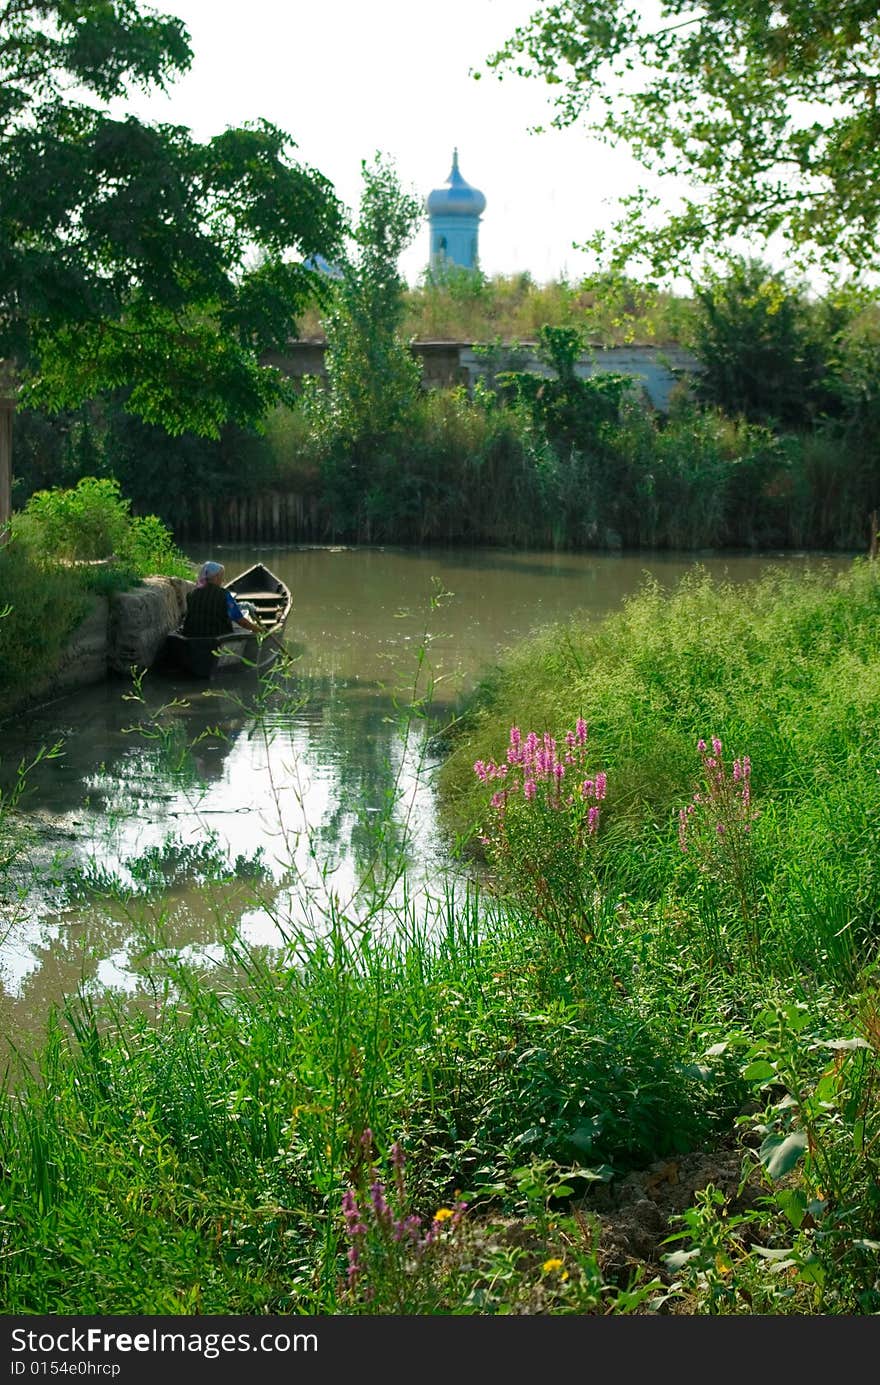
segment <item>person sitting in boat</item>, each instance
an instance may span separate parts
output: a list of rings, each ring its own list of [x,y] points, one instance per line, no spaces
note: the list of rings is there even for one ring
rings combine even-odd
[[[241,608],[232,593],[223,587],[224,565],[214,561],[207,561],[200,567],[195,588],[188,594],[186,614],[182,630],[183,636],[191,638],[211,638],[235,632],[236,627],[256,632],[261,628],[249,618],[248,609]]]

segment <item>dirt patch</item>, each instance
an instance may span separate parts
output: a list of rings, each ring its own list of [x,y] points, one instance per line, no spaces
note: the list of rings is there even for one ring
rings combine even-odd
[[[740,1213],[753,1206],[763,1190],[753,1173],[744,1182],[744,1151],[741,1147],[689,1154],[657,1162],[608,1185],[595,1185],[583,1200],[582,1210],[596,1219],[599,1229],[598,1260],[606,1280],[625,1285],[640,1267],[648,1278],[669,1279],[662,1257],[675,1247],[662,1244],[667,1237],[683,1228],[675,1219],[695,1204],[696,1194],[711,1185],[725,1196],[730,1213]]]

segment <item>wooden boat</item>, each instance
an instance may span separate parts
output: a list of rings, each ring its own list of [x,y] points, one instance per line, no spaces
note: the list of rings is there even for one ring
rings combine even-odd
[[[159,661],[161,667],[184,672],[196,677],[210,678],[221,672],[250,668],[262,671],[270,665],[282,650],[281,637],[292,606],[292,596],[288,587],[269,569],[259,562],[224,584],[224,589],[232,593],[239,605],[250,607],[250,618],[263,626],[266,633],[261,635],[242,629],[211,637],[186,637],[181,629],[167,636]]]

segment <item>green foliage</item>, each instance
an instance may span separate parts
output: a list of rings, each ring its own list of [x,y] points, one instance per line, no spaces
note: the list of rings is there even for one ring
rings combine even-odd
[[[401,426],[418,392],[419,369],[400,333],[403,310],[403,284],[398,267],[399,258],[414,236],[421,214],[416,198],[402,189],[393,167],[377,155],[372,164],[362,163],[363,192],[352,254],[344,260],[331,314],[327,320],[325,425],[336,447],[352,454],[356,466]]]
[[[613,239],[614,261],[619,267],[640,258],[662,274],[675,267],[690,272],[696,253],[716,251],[739,233],[781,234],[796,253],[835,269],[847,262],[858,269],[875,267],[879,205],[876,194],[880,120],[873,98],[880,58],[880,25],[873,0],[819,0],[809,5],[743,0],[708,7],[693,0],[667,0],[648,11],[619,0],[564,0],[542,5],[489,60],[488,67],[536,77],[552,86],[556,127],[583,120],[586,128],[613,145],[624,142],[646,169],[686,179],[696,190],[657,225],[657,199],[642,188],[625,199]]]
[[[837,580],[818,571],[800,581],[770,575],[744,592],[697,578],[686,582],[669,598],[650,585],[598,630],[585,629],[575,617],[565,630],[550,629],[512,658],[503,675],[487,681],[466,717],[467,732],[443,766],[441,783],[458,828],[466,832],[483,817],[484,800],[472,768],[476,759],[504,756],[510,727],[528,719],[556,734],[580,715],[587,719],[594,760],[608,775],[609,797],[603,808],[603,862],[611,891],[666,894],[668,908],[708,954],[722,955],[735,940],[719,911],[719,897],[679,848],[678,813],[700,788],[694,777],[694,746],[712,734],[750,760],[752,790],[761,813],[753,825],[748,888],[734,897],[735,914],[748,896],[746,936],[761,937],[761,964],[819,969],[853,980],[854,959],[875,945],[880,909],[877,874],[866,846],[866,824],[880,805],[876,757],[866,751],[877,716],[871,705],[880,672],[874,653],[880,608],[873,566],[858,562]],[[851,842],[847,869],[841,869],[837,844]],[[679,889],[687,904],[672,903]]]
[[[0,550],[0,589],[6,613],[0,628],[0,707],[17,691],[38,685],[56,665],[64,643],[89,606],[89,596],[85,586],[71,576],[70,572],[56,566],[48,569],[30,557],[26,549],[14,542],[7,542]]]
[[[428,1230],[440,1208],[476,1198],[501,1210],[535,1198],[535,1176],[514,1175],[534,1159],[561,1165],[558,1191],[603,1177],[590,1168],[612,1152],[624,1168],[654,1148],[679,1148],[702,1136],[731,1105],[728,1090],[684,1071],[682,1035],[654,1032],[630,1006],[615,1014],[610,979],[580,977],[572,993],[570,957],[551,935],[524,942],[519,923],[499,924],[479,943],[466,907],[449,916],[446,940],[358,941],[344,919],[321,944],[298,938],[299,966],[288,969],[237,942],[241,984],[221,991],[182,967],[155,979],[163,1010],[150,1024],[144,1015],[101,1014],[84,1001],[69,1007],[65,1023],[52,1029],[39,1061],[39,1077],[22,1074],[18,1093],[0,1097],[0,1140],[20,1153],[0,1170],[6,1257],[2,1266],[4,1303],[12,1310],[98,1312],[111,1303],[130,1311],[363,1311],[364,1303],[346,1303],[340,1284],[348,1242],[340,1210],[345,1188],[361,1189],[368,1170],[358,1173],[361,1135],[369,1127],[385,1151],[400,1130],[408,1152],[406,1192],[395,1215],[417,1216]],[[422,1278],[393,1256],[378,1213],[364,1267],[380,1295],[376,1311],[400,1311],[401,1291],[409,1304],[438,1289],[431,1261]],[[437,1256],[445,1304],[459,1311],[475,1278],[485,1285],[492,1248],[470,1240],[460,1263],[446,1259],[455,1232]],[[131,1255],[149,1220],[157,1256]],[[597,1303],[604,1296],[596,1259],[584,1253]],[[481,1312],[479,1295],[466,1311]]]
[[[739,261],[724,275],[712,277],[696,289],[697,309],[693,325],[693,348],[702,368],[693,385],[697,396],[733,416],[742,415],[750,421],[803,428],[835,403],[829,389],[830,359],[835,344],[828,323],[820,334],[816,312],[810,313],[803,293],[788,288],[784,276],[755,261]]]
[[[581,379],[574,370],[585,348],[584,338],[577,329],[543,326],[539,336],[539,355],[553,374],[551,378],[526,371],[507,372],[499,376],[499,385],[508,388],[514,397],[527,405],[535,418],[546,430],[551,441],[564,453],[575,447],[585,452],[600,449],[609,429],[617,420],[623,398],[632,388],[632,379],[627,376],[605,372]]]
[[[710,1187],[680,1219],[685,1228],[668,1239],[684,1248],[665,1257],[673,1278],[670,1294],[690,1299],[697,1311],[713,1313],[877,1313],[878,1291],[872,1272],[880,1242],[880,1204],[875,1146],[880,1118],[876,994],[870,986],[863,996],[856,1019],[839,1017],[840,1031],[826,1008],[783,999],[759,1011],[750,1032],[732,1031],[721,1045],[738,1054],[743,1073],[753,1089],[754,1114],[740,1117],[737,1124],[752,1132],[751,1168],[759,1173],[765,1192],[744,1214],[731,1216],[723,1195]]]
[[[498,339],[504,342],[535,341],[542,326],[579,327],[593,344],[616,345],[633,342],[667,345],[680,341],[691,316],[692,300],[616,274],[592,275],[577,283],[562,279],[537,284],[528,271],[489,277],[478,271],[449,265],[442,276],[427,272],[418,283],[403,290],[404,315],[401,330],[404,340],[482,343]],[[319,308],[308,308],[299,322],[303,336],[320,338],[324,331]]]
[[[0,589],[9,612],[4,621],[0,649],[0,702],[12,702],[21,692],[45,682],[55,668],[64,645],[89,608],[93,595],[126,589],[145,576],[160,573],[189,577],[193,567],[173,543],[170,532],[155,516],[133,517],[116,481],[85,476],[74,489],[58,488],[36,492],[23,510],[13,517],[8,541],[0,550]]]
[[[324,297],[322,278],[290,260],[291,254],[332,253],[342,232],[342,211],[325,178],[290,159],[291,139],[265,120],[199,142],[183,127],[144,124],[133,116],[112,117],[102,103],[123,98],[132,86],[163,88],[191,63],[189,40],[181,22],[142,10],[136,0],[92,0],[74,7],[61,0],[27,0],[8,15],[0,41],[3,127],[0,153],[0,357],[11,358],[23,376],[23,402],[50,410],[73,409],[98,395],[119,392],[126,410],[175,434],[190,430],[216,438],[227,419],[255,424],[287,390],[280,373],[262,363],[261,354],[286,340],[302,307]]]
[[[19,515],[15,516],[11,528],[12,540],[26,549],[32,561],[51,567],[59,562],[84,563],[113,560],[134,578],[160,573],[189,575],[192,565],[173,545],[169,531],[155,516],[133,517],[130,513],[130,502],[123,497],[118,482],[107,478],[84,477],[73,490],[57,489],[36,492]]]

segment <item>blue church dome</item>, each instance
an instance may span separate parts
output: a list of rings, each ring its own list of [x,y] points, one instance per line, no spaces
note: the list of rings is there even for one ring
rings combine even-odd
[[[454,151],[452,168],[444,186],[433,190],[427,198],[426,207],[429,216],[465,215],[479,218],[486,206],[486,199],[483,193],[468,183],[461,175],[458,164],[458,151]]]

